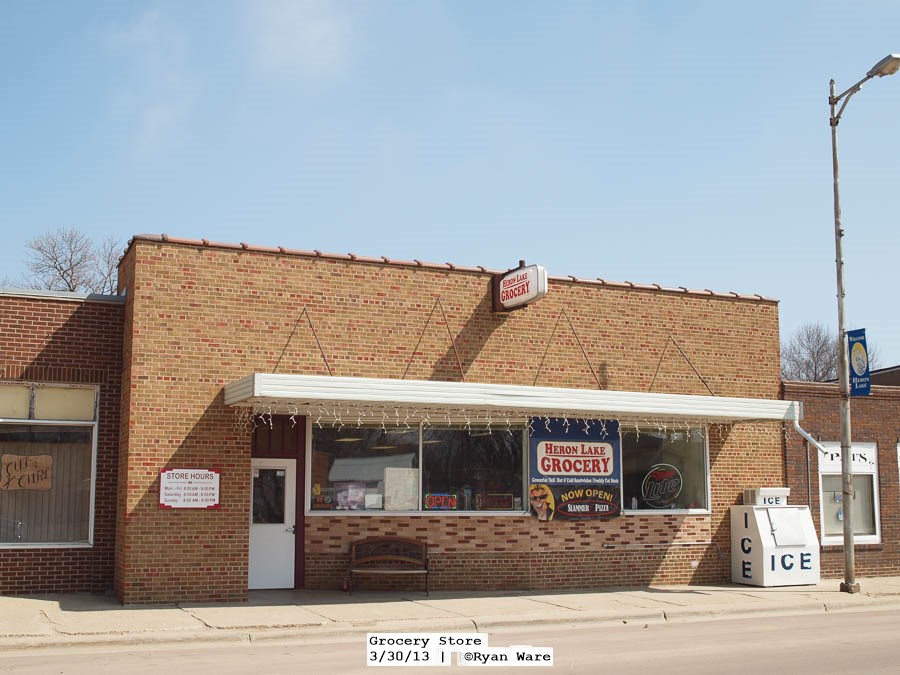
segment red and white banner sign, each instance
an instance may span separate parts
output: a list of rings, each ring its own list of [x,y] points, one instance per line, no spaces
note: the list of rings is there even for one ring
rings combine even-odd
[[[598,477],[611,475],[614,467],[612,444],[599,442],[576,442],[542,441],[537,444],[536,450],[537,456],[537,469],[545,476],[567,476]]]
[[[541,265],[530,265],[517,268],[510,271],[503,275],[497,275],[493,282],[493,299],[494,311],[503,312],[522,307],[543,297],[547,292],[547,272]]]

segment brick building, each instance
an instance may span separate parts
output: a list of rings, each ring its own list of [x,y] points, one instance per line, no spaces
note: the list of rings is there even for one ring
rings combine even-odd
[[[853,508],[855,555],[855,572],[857,576],[900,575],[900,488],[897,457],[900,452],[900,387],[872,385],[870,396],[851,398],[851,430],[853,487],[856,497]],[[822,452],[797,434],[786,434],[785,439],[786,478],[794,502],[809,504],[821,544],[821,572],[823,577],[840,577],[844,574],[842,497],[841,493],[840,424],[839,389],[837,383],[784,382],[784,397],[803,403],[803,427],[827,452]]]
[[[656,583],[716,583],[730,579],[729,508],[747,487],[784,484],[784,425],[799,416],[799,405],[780,399],[778,305],[768,298],[565,277],[550,277],[546,296],[514,312],[492,312],[492,272],[479,268],[141,236],[133,237],[119,267],[120,295],[113,299],[0,296],[3,346],[0,423],[13,431],[2,448],[8,475],[45,477],[39,489],[0,490],[0,515],[18,509],[15,522],[33,522],[39,503],[51,506],[67,468],[68,437],[33,433],[46,426],[87,428],[95,459],[87,530],[66,536],[0,529],[0,592],[114,589],[124,603],[244,600],[255,587],[342,588],[350,541],[366,536],[396,535],[428,540],[432,589],[553,589]],[[63,408],[49,418],[34,415],[47,384]],[[202,495],[178,483],[195,477]],[[96,394],[94,408],[86,405],[84,390]]]
[[[121,387],[124,298],[13,290],[0,295],[0,424],[0,451],[3,460],[0,475],[0,593],[98,591],[109,589],[113,583]],[[36,490],[16,489],[19,477],[31,475],[19,458],[29,454],[51,458],[68,473],[52,490],[39,483]],[[44,509],[50,505],[63,512],[56,523],[49,523]],[[64,449],[75,463],[64,463],[58,453]]]

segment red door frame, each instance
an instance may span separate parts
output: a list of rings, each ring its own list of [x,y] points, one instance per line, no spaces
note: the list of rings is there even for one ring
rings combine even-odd
[[[291,459],[296,460],[296,487],[294,585],[294,589],[303,589],[305,582],[305,492],[306,483],[305,476],[306,442],[307,418],[302,416],[274,415],[269,419],[268,414],[265,419],[258,417],[251,441],[251,453],[253,458]]]

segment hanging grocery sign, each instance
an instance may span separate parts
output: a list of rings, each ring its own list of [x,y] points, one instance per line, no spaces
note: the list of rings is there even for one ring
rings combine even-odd
[[[525,266],[525,261],[520,261],[520,266],[505,273],[494,275],[492,279],[493,312],[507,312],[522,308],[546,295],[548,286],[546,269],[542,266],[538,265]]]
[[[220,500],[220,471],[213,469],[195,469],[164,469],[160,471],[160,484],[159,507],[177,509],[218,509]]]
[[[530,457],[529,498],[532,513],[541,521],[549,521],[557,517],[571,519],[608,518],[621,515],[621,445],[618,421],[553,418],[531,418],[530,423]]]
[[[850,369],[850,379],[849,383],[851,396],[868,396],[870,392],[870,372],[865,333],[865,328],[856,330],[847,331],[847,344]]]

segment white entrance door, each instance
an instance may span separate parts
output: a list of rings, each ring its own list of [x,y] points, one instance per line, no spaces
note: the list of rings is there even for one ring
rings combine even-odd
[[[295,554],[296,459],[252,459],[252,491],[249,560],[249,589],[294,588]]]

